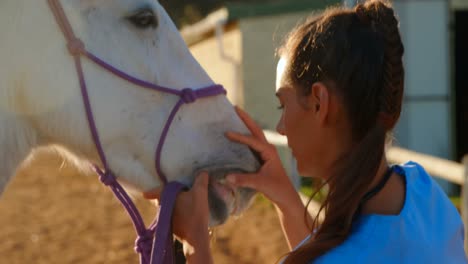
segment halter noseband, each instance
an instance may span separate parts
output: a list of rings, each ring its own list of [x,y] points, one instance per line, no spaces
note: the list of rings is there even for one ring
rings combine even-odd
[[[204,88],[195,90],[187,88],[181,90],[160,86],[134,77],[110,65],[87,50],[83,42],[75,35],[59,0],[48,0],[49,6],[66,40],[69,53],[73,56],[87,118],[93,140],[104,168],[103,170],[96,165],[93,166],[101,181],[112,190],[127,211],[132,220],[138,236],[135,243],[135,249],[140,255],[140,264],[152,264],[173,263],[171,222],[172,212],[177,194],[185,188],[183,184],[176,182],[168,182],[161,168],[161,156],[163,144],[175,115],[182,105],[193,103],[199,98],[214,96],[227,93],[221,85],[214,85]],[[100,141],[89,98],[81,62],[81,56],[84,56],[106,70],[120,78],[141,87],[178,96],[179,100],[172,109],[164,127],[156,149],[155,158],[155,167],[158,175],[165,186],[161,197],[159,214],[149,228],[145,227],[143,220],[136,207],[121,185],[116,181],[116,177],[110,169]]]

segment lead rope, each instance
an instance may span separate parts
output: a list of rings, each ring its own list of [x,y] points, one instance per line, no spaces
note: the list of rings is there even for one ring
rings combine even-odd
[[[135,242],[135,251],[140,254],[140,264],[154,264],[173,263],[171,222],[172,214],[177,196],[186,186],[178,182],[169,182],[161,169],[161,156],[163,144],[176,113],[183,104],[193,103],[199,98],[225,94],[226,92],[221,85],[214,85],[195,91],[189,88],[178,90],[160,86],[141,80],[125,73],[102,60],[90,52],[86,50],[84,43],[76,37],[61,5],[57,0],[47,0],[50,8],[66,40],[69,53],[73,56],[87,117],[93,140],[104,168],[104,171],[96,165],[92,166],[103,184],[111,188],[116,197],[122,204],[131,218],[138,237]],[[81,54],[106,70],[127,81],[141,87],[175,95],[180,97],[170,114],[163,129],[156,151],[155,166],[160,179],[165,185],[161,199],[160,211],[149,228],[146,228],[142,218],[133,202],[124,189],[117,181],[115,176],[110,169],[100,141],[93,115],[81,62]]]

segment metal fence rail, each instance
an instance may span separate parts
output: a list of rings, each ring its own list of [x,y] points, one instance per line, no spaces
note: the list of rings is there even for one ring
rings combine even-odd
[[[420,153],[402,148],[398,147],[392,147],[387,150],[387,159],[392,163],[403,163],[411,160],[416,162],[423,166],[428,173],[432,176],[440,178],[459,185],[463,185],[465,180],[465,175],[464,177],[465,170],[463,164],[429,155]]]

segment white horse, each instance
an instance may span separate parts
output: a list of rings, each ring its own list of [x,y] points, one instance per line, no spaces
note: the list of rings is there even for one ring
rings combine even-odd
[[[0,194],[19,166],[28,158],[33,149],[43,146],[58,145],[67,150],[69,159],[86,169],[89,162],[100,163],[98,155],[89,130],[74,64],[65,44],[65,40],[45,0],[1,0],[0,8]],[[75,33],[86,44],[86,48],[115,67],[142,80],[168,87],[205,87],[214,83],[191,55],[178,31],[165,11],[156,0],[61,0],[62,5]],[[143,192],[161,186],[154,164],[155,147],[170,111],[178,99],[173,95],[147,90],[118,78],[83,57],[83,67],[95,120],[108,163],[120,182],[133,189]],[[190,184],[198,171],[207,170],[212,172],[210,203],[214,223],[222,223],[230,213],[245,207],[252,195],[250,190],[234,190],[231,196],[225,194],[230,187],[222,185],[222,177],[231,170],[255,171],[259,165],[250,150],[243,146],[229,142],[224,136],[226,129],[247,133],[246,129],[224,95],[199,99],[196,103],[182,106],[172,124],[163,148],[161,161],[162,167],[169,181],[176,180]]]

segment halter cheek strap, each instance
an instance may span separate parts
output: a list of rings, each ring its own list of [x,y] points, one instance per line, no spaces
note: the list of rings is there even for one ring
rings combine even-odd
[[[131,218],[138,236],[135,242],[135,251],[140,254],[140,264],[152,264],[173,263],[171,222],[172,214],[177,195],[186,187],[182,184],[177,182],[168,182],[166,177],[161,168],[161,156],[163,145],[172,122],[181,105],[193,103],[200,98],[226,94],[224,88],[220,85],[214,85],[204,88],[195,90],[187,88],[181,90],[160,86],[134,77],[114,67],[87,50],[84,43],[76,37],[61,5],[59,0],[48,0],[49,6],[67,42],[68,51],[73,57],[79,81],[83,101],[92,137],[104,169],[94,165],[93,166],[101,181],[113,191],[116,197],[122,204]],[[114,174],[110,169],[99,137],[90,102],[81,62],[82,55],[114,75],[140,87],[174,95],[180,97],[173,108],[163,128],[155,153],[155,168],[161,180],[165,185],[162,196],[160,212],[148,229],[145,226],[143,220],[136,207],[122,186],[118,183]]]

